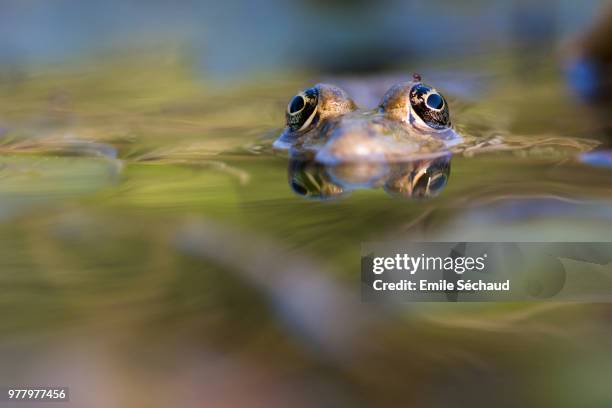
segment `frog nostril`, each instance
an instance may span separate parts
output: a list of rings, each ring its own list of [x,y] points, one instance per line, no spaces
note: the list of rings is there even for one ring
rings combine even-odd
[[[300,95],[296,95],[291,101],[289,105],[289,112],[290,114],[294,114],[299,112],[304,108],[305,104],[304,98]]]
[[[426,102],[429,107],[433,109],[441,109],[445,103],[440,95],[436,93],[431,93],[427,98]]]

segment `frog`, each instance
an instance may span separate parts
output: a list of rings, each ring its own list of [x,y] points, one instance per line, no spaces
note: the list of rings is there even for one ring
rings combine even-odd
[[[417,160],[429,160],[448,155],[450,147],[460,143],[461,137],[453,129],[447,100],[436,88],[423,82],[419,74],[414,74],[411,80],[398,83],[387,90],[376,107],[368,110],[359,108],[347,93],[335,85],[320,83],[299,92],[288,102],[285,114],[286,126],[272,146],[278,150],[287,150],[292,157],[307,157],[311,160],[329,166],[350,163],[396,163]]]
[[[289,185],[296,194],[308,199],[325,200],[345,197],[355,190],[381,188],[392,197],[410,199],[427,199],[439,195],[446,185],[450,174],[450,149],[461,142],[461,137],[453,129],[447,100],[436,88],[423,82],[419,74],[414,74],[411,80],[395,84],[386,91],[375,109],[360,109],[346,91],[334,85],[321,83],[298,92],[288,103],[285,114],[286,126],[273,145],[275,149],[288,151],[290,155],[288,174]]]

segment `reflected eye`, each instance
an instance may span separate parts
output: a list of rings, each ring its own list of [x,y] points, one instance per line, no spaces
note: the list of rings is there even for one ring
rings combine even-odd
[[[450,119],[448,107],[443,96],[436,89],[424,84],[416,84],[410,91],[410,102],[412,110],[417,118],[421,121],[428,127],[437,130],[441,130],[450,127]]]
[[[442,174],[434,176],[430,179],[429,186],[429,190],[435,193],[436,193],[444,187],[447,183],[447,176],[443,174]]]
[[[304,196],[308,195],[308,191],[305,186],[295,181],[292,181],[291,184],[292,189],[298,194]]]
[[[431,169],[432,168],[427,169],[422,175],[415,178],[413,189],[413,195],[416,197],[433,197],[439,194],[446,185],[448,180],[448,176],[449,166],[443,166],[443,167]]]
[[[326,167],[316,162],[312,161],[290,160],[288,173],[290,186],[295,193],[306,198],[321,200],[333,199],[342,196],[345,192],[342,187],[330,180]]]
[[[426,173],[419,177],[417,178],[412,188],[413,190],[413,195],[417,197],[426,197],[427,195],[430,178]]]
[[[307,129],[313,121],[317,113],[318,99],[318,90],[315,88],[309,88],[293,97],[287,106],[286,117],[287,126],[293,131],[301,131]]]

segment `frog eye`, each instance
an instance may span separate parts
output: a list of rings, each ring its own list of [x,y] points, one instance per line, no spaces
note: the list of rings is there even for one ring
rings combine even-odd
[[[437,130],[441,130],[450,127],[450,118],[447,104],[443,96],[435,89],[427,85],[419,83],[413,86],[410,91],[409,96],[413,119],[416,124]]]
[[[448,174],[438,173],[431,174],[427,173],[416,179],[413,188],[413,196],[416,197],[425,198],[437,196],[444,188],[446,186],[448,179]]]
[[[294,96],[288,104],[286,114],[286,122],[288,127],[293,131],[301,131],[307,129],[311,124],[317,113],[319,91],[314,87],[305,90]]]

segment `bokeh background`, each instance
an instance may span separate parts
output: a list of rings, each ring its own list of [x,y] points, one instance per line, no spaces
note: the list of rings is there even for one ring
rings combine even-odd
[[[55,385],[71,387],[71,407],[263,406],[568,407],[612,405],[612,325],[610,304],[545,302],[461,304],[368,304],[360,300],[360,244],[369,241],[608,241],[612,240],[611,137],[612,4],[597,0],[343,1],[133,1],[3,0],[0,4],[0,385]],[[289,164],[285,153],[274,152],[270,144],[283,129],[286,104],[297,91],[322,80],[343,86],[363,108],[372,108],[390,84],[410,78],[416,71],[448,97],[454,127],[465,140],[453,153],[449,182],[437,197],[388,196],[375,182],[353,192],[331,179],[329,169]],[[566,266],[609,277],[611,268],[562,260]],[[0,406],[29,406],[25,403],[0,402]]]
[[[279,72],[296,70],[358,72],[405,66],[412,61],[426,57],[471,58],[487,53],[513,49],[518,52],[541,53],[551,56],[562,41],[586,28],[606,3],[600,0],[586,0],[579,5],[570,1],[545,0],[536,4],[526,1],[403,1],[385,0],[380,3],[361,1],[281,1],[267,0],[254,3],[237,0],[221,2],[183,1],[172,4],[160,1],[130,1],[80,2],[60,0],[52,3],[37,1],[6,1],[2,3],[2,40],[0,50],[3,63],[21,67],[43,63],[63,63],[86,57],[94,58],[102,53],[146,47],[163,52],[163,46],[174,45],[182,47],[204,74],[230,78],[255,72]]]

